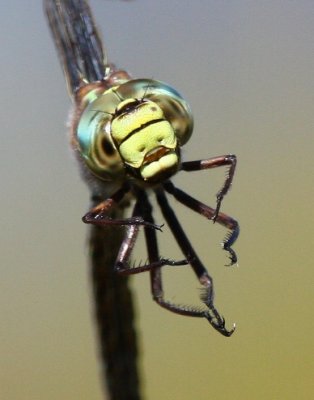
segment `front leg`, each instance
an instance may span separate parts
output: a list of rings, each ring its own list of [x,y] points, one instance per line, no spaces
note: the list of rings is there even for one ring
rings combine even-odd
[[[158,256],[153,259],[150,256],[148,262],[134,266],[131,266],[130,263],[131,254],[135,244],[139,230],[139,225],[132,224],[127,227],[125,235],[120,247],[120,249],[114,267],[117,272],[121,275],[129,275],[138,274],[142,272],[151,271],[158,269],[166,265],[173,266],[187,265],[188,264],[187,260],[176,261],[165,258],[158,257]],[[153,220],[149,218],[149,222],[145,223],[145,234],[147,234],[146,230],[148,229],[154,233],[155,229],[149,229],[158,225],[154,224]],[[134,218],[141,211],[140,206],[138,200],[134,208],[133,212],[133,216],[130,220]],[[149,256],[150,254],[150,249],[148,248]]]
[[[180,189],[175,187],[171,181],[168,181],[163,184],[164,189],[169,193],[175,197],[175,199],[192,210],[198,213],[208,219],[212,220],[216,210],[209,206],[204,204],[198,200],[192,197]],[[223,249],[229,252],[230,264],[228,265],[234,265],[237,261],[237,257],[235,252],[231,247],[237,239],[239,234],[239,226],[238,222],[231,217],[221,212],[219,212],[216,218],[217,223],[218,223],[230,230],[226,236],[222,243]]]
[[[124,197],[130,190],[130,187],[126,184],[125,184],[109,198],[108,198],[94,207],[87,213],[86,213],[82,219],[84,223],[103,226],[106,225],[131,226],[137,226],[141,225],[150,227],[161,231],[162,226],[150,223],[146,221],[140,216],[135,215],[130,218],[118,219],[114,219],[109,216],[111,211],[115,207],[117,207]]]
[[[227,193],[231,187],[236,167],[237,159],[235,155],[227,155],[219,156],[204,160],[191,161],[182,163],[181,169],[188,172],[214,168],[228,165],[230,166],[227,171],[227,174],[224,183],[222,187],[217,194],[217,202],[215,212],[213,216],[212,215],[212,220],[215,222],[218,216],[223,198]]]
[[[135,266],[131,266],[130,263],[131,254],[135,245],[139,230],[139,224],[129,224],[127,227],[115,264],[115,270],[122,275],[130,275],[148,271],[152,271],[166,265],[171,266],[179,266],[188,264],[187,260],[176,261],[164,258],[157,257],[151,258],[150,253],[151,250],[148,246],[149,259],[146,263]],[[145,235],[147,230],[152,231],[155,235],[155,229],[150,229],[153,228],[158,227],[151,218],[151,215],[144,214],[145,222]],[[141,202],[141,199],[138,199],[135,205],[132,216],[132,217],[127,220],[133,220],[141,217],[136,217],[143,213]]]
[[[219,313],[214,304],[214,298],[213,281],[211,277],[208,273],[205,267],[199,258],[186,235],[173,210],[170,206],[163,190],[155,190],[158,203],[165,218],[182,252],[189,261],[190,264],[203,288],[201,299],[208,309],[204,311],[187,308],[182,308],[180,313],[184,315],[188,315],[202,317],[206,318],[211,325],[224,336],[231,336],[235,329],[235,324],[230,331],[226,327],[224,318]]]

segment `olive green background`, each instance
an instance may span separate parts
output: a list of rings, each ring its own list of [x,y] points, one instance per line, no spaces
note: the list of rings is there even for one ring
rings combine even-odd
[[[141,0],[126,2],[96,0],[92,5],[112,60],[132,72],[134,76],[160,79],[176,87],[190,103],[195,117],[195,132],[183,151],[184,159],[191,160],[229,153],[237,154],[239,162],[233,188],[223,203],[223,210],[239,220],[242,231],[235,248],[239,257],[239,267],[226,268],[227,257],[219,247],[226,230],[174,204],[190,238],[215,280],[216,304],[230,327],[235,321],[238,329],[231,338],[223,338],[203,320],[174,315],[158,307],[151,299],[148,274],[134,277],[132,281],[137,303],[137,320],[140,337],[143,388],[146,399],[241,400],[245,399],[308,400],[314,393],[313,336],[313,295],[314,273],[313,256],[314,196],[313,139],[314,117],[314,3],[310,1],[285,1]],[[0,397],[5,400],[102,399],[93,324],[91,295],[86,257],[86,227],[80,220],[88,206],[88,191],[79,178],[76,164],[69,149],[65,123],[70,105],[62,74],[43,14],[41,2],[12,0],[2,7],[0,17],[1,156],[0,309]],[[182,174],[174,179],[177,184],[205,202],[214,205],[216,192],[222,183],[224,171]],[[166,290],[169,299],[198,304],[199,284],[187,267],[166,272]],[[163,244],[162,255],[182,258],[166,228],[160,237]],[[139,245],[134,254],[135,259],[145,258],[143,246]]]

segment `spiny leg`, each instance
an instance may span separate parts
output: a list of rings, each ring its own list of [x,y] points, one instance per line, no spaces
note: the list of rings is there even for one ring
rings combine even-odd
[[[126,232],[119,251],[115,265],[115,270],[122,275],[130,275],[153,270],[166,265],[171,266],[187,265],[188,263],[186,260],[176,261],[168,259],[155,257],[151,260],[149,256],[149,262],[136,266],[130,266],[129,262],[137,237],[139,230],[139,224],[134,224],[130,225],[128,224],[126,228]],[[145,222],[144,228],[150,231],[155,231],[156,225],[151,218],[151,214],[147,213],[148,219],[146,219],[146,207],[150,205],[144,191],[137,190],[136,193],[137,199],[133,210],[132,217],[128,220],[134,220],[141,217]],[[142,204],[144,200],[144,205]]]
[[[166,181],[163,185],[166,191],[174,196],[179,202],[196,212],[208,219],[212,219],[216,211],[211,207],[206,205],[192,197],[180,189],[176,188],[171,181]],[[231,217],[221,212],[219,212],[216,218],[216,222],[230,230],[231,231],[227,234],[222,243],[223,249],[229,252],[230,258],[230,265],[234,265],[237,261],[237,257],[235,251],[231,247],[235,242],[238,237],[239,233],[239,226],[238,222]]]
[[[196,316],[205,317],[215,329],[225,336],[229,336],[234,332],[235,326],[229,331],[225,328],[225,320],[218,312],[214,305],[214,300],[213,281],[206,269],[200,260],[184,232],[174,212],[170,206],[163,190],[157,188],[156,192],[157,200],[163,214],[181,250],[190,263],[201,284],[205,289],[201,297],[202,300],[208,308],[208,311],[196,311]]]
[[[153,225],[147,222],[139,215],[134,215],[130,218],[120,219],[114,219],[109,216],[109,213],[112,208],[117,206],[123,199],[124,197],[131,189],[128,184],[124,184],[121,188],[116,191],[110,198],[108,198],[94,207],[87,213],[86,213],[82,219],[84,223],[96,225],[105,225],[132,226],[136,226],[140,225],[149,226],[154,229],[161,230],[161,226],[157,225]]]
[[[181,170],[188,171],[196,171],[230,165],[224,183],[222,187],[216,195],[217,201],[216,208],[212,217],[211,218],[214,222],[216,221],[219,213],[222,201],[224,197],[230,189],[234,175],[236,167],[237,159],[235,155],[229,154],[231,155],[226,155],[214,157],[209,159],[185,162],[181,163]]]
[[[153,298],[160,306],[172,312],[182,315],[202,317],[204,316],[197,310],[181,305],[175,304],[164,299],[164,296],[162,280],[162,272],[160,267],[158,268],[152,268],[150,272],[151,276],[151,287]],[[156,231],[144,226],[144,230],[149,260],[150,264],[153,265],[160,260]],[[146,220],[154,224],[154,220],[152,214],[152,208],[145,192],[142,192],[140,205],[142,214]],[[187,265],[188,261],[184,260],[182,261],[175,262],[171,265]]]

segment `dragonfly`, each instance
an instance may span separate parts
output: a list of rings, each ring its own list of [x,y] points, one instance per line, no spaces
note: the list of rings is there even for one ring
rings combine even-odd
[[[114,336],[121,353],[129,352],[136,359],[137,349],[134,329],[132,325],[134,316],[132,297],[126,281],[128,276],[149,271],[153,300],[160,306],[172,312],[187,316],[204,318],[216,330],[224,336],[231,336],[236,328],[227,329],[224,319],[214,304],[213,279],[194,249],[168,200],[169,196],[201,216],[226,228],[227,233],[221,245],[230,257],[230,265],[237,264],[237,256],[232,247],[239,235],[239,225],[236,220],[220,211],[223,199],[231,187],[236,167],[237,159],[235,155],[230,154],[192,161],[182,161],[181,149],[189,140],[193,131],[193,117],[189,105],[176,89],[161,81],[149,78],[133,79],[128,73],[109,62],[87,0],[43,0],[49,24],[62,66],[73,105],[69,123],[71,146],[77,158],[82,176],[91,191],[91,205],[82,222],[92,225],[89,242],[97,315],[101,340],[107,340],[110,333]],[[219,167],[226,167],[227,172],[221,188],[217,194],[215,207],[210,207],[174,185],[171,179],[177,173],[210,170]],[[179,304],[168,300],[164,295],[162,273],[164,268],[186,267],[190,265],[202,287],[201,295],[202,307]],[[183,260],[177,260],[159,255],[158,236],[165,227],[155,222],[150,197],[155,196],[163,217],[183,255]],[[136,265],[131,262],[132,251],[142,228],[144,232],[147,252],[147,261]],[[110,344],[101,348],[108,365],[116,363],[117,355],[113,349],[111,362]],[[123,379],[139,379],[131,367],[125,370]],[[125,214],[131,204],[133,208],[130,214]]]

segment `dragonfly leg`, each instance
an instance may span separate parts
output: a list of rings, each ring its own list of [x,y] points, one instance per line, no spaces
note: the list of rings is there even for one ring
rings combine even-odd
[[[160,306],[172,312],[183,315],[198,317],[204,317],[203,312],[190,306],[176,304],[165,300],[164,296],[162,280],[162,271],[161,266],[150,269],[151,281],[151,287],[153,298]],[[144,226],[144,230],[150,265],[155,265],[160,260],[156,231]],[[154,224],[154,220],[152,214],[152,208],[144,192],[141,200],[142,212],[146,220]],[[185,265],[189,263],[186,259],[181,262],[173,262],[177,265]]]
[[[149,261],[141,265],[134,266],[130,266],[129,262],[137,237],[139,230],[139,224],[132,224],[127,226],[125,235],[119,251],[115,265],[115,270],[122,275],[130,275],[153,270],[166,265],[171,266],[180,266],[189,264],[187,260],[183,260],[177,261],[159,257],[152,259],[149,256]],[[145,192],[141,192],[141,198],[138,199],[135,205],[132,216],[129,220],[135,219],[137,215],[143,215],[145,222],[144,229],[149,231],[156,231],[152,227],[158,226],[154,222],[150,214],[145,212],[149,203],[147,198]],[[142,204],[143,199],[146,200],[144,208]]]
[[[182,203],[184,205],[208,219],[212,219],[216,211],[211,207],[206,205],[192,197],[180,189],[176,188],[171,181],[168,181],[162,185],[166,191],[175,197],[175,199]],[[237,221],[231,217],[221,212],[220,211],[216,217],[216,222],[230,230],[222,242],[223,249],[229,252],[230,264],[227,265],[234,265],[237,261],[237,257],[235,252],[231,247],[235,242],[238,237],[240,229]]]
[[[190,172],[191,171],[197,171],[205,169],[209,169],[229,165],[224,183],[222,187],[216,195],[217,201],[215,212],[211,218],[214,222],[216,221],[219,213],[222,201],[224,197],[230,189],[234,175],[236,167],[237,159],[235,155],[223,155],[204,160],[191,161],[182,163],[181,168],[182,170]]]
[[[127,193],[130,191],[130,187],[127,185],[123,185],[120,189],[113,194],[110,198],[108,198],[94,207],[87,213],[86,213],[82,219],[84,223],[96,225],[107,225],[130,226],[137,226],[141,225],[156,229],[161,231],[161,225],[152,224],[146,221],[140,216],[133,216],[130,218],[118,219],[114,219],[109,216],[111,210],[119,204]]]
[[[214,305],[214,298],[213,281],[206,269],[200,260],[183,230],[174,212],[170,206],[163,190],[157,189],[156,192],[157,200],[162,212],[181,250],[189,262],[204,289],[202,294],[201,299],[208,309],[204,311],[200,310],[183,307],[179,310],[174,310],[170,307],[162,304],[161,305],[175,312],[182,314],[202,317],[206,318],[215,329],[225,336],[230,336],[234,331],[235,327],[228,331],[225,326],[225,320],[219,313]],[[160,279],[157,277],[153,283],[156,287],[156,291],[158,290],[158,286]]]

